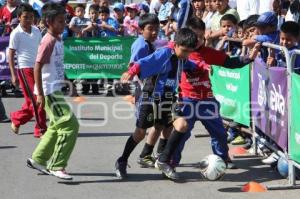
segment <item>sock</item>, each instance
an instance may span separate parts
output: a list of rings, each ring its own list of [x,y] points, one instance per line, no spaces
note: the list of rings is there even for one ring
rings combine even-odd
[[[145,143],[144,147],[140,155],[140,158],[143,158],[147,156],[152,154],[154,146],[150,145],[146,143]]]
[[[157,149],[157,153],[161,154],[165,148],[166,145],[168,141],[168,139],[164,139],[160,138]]]
[[[160,162],[164,162],[167,163],[169,162],[171,157],[178,146],[182,137],[184,136],[184,133],[181,133],[175,130],[173,130],[173,132],[169,138],[164,150],[160,156],[159,159]]]
[[[134,149],[136,147],[138,143],[135,142],[132,135],[127,139],[129,140],[127,140],[122,156],[118,159],[121,161],[127,161],[130,155]]]

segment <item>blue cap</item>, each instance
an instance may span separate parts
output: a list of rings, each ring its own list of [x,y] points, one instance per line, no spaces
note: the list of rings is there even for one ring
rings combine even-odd
[[[259,17],[256,23],[254,24],[257,26],[263,26],[267,25],[276,26],[278,24],[278,20],[276,14],[273,12],[264,12],[266,13],[262,13]]]
[[[144,10],[145,13],[149,13],[149,6],[143,3],[140,3],[139,6],[139,10],[141,10],[139,11]]]
[[[125,8],[123,4],[119,2],[116,2],[113,6],[113,10],[115,10],[116,9],[124,12],[125,10]]]

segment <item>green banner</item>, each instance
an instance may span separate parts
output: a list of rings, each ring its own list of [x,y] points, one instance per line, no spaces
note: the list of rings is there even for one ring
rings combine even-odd
[[[228,69],[223,67],[217,66],[212,66],[212,72],[213,72],[210,76],[212,87],[213,93],[216,98],[221,104],[220,112],[222,117],[231,119],[238,123],[248,126],[250,126],[250,103],[249,105],[250,99],[250,67],[251,66],[247,65],[242,68],[234,69]]]
[[[295,161],[299,163],[300,163],[300,124],[299,120],[300,116],[300,105],[299,107],[300,99],[300,75],[293,73],[292,76],[292,103],[291,112],[292,110],[291,117],[291,132],[289,140],[290,146],[290,150],[291,158]]]
[[[134,37],[110,37],[112,38],[83,39],[71,38],[64,41],[64,63],[65,71],[67,78],[72,79],[88,79],[111,78],[119,78],[123,72],[127,70],[128,65],[130,57],[131,50],[131,46],[135,39]]]

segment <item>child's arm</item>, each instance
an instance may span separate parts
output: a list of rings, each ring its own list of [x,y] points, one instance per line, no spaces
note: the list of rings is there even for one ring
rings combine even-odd
[[[9,52],[8,58],[10,71],[11,75],[11,79],[12,83],[15,87],[17,87],[19,86],[19,82],[15,72],[15,49],[11,49],[10,47]]]
[[[15,72],[15,53],[18,48],[19,38],[17,33],[13,31],[10,36],[9,45],[9,50],[8,59],[11,76],[11,78],[12,84],[16,87],[20,86],[19,85],[19,82],[17,76]]]
[[[117,26],[113,25],[115,24],[111,25],[110,25],[105,22],[101,22],[103,23],[99,26],[102,28],[113,32],[117,32]]]
[[[78,33],[80,32],[80,29],[75,23],[76,18],[73,17],[70,22],[69,27],[70,30],[77,34]]]
[[[253,38],[249,39],[245,39],[242,44],[243,46],[252,47],[253,46],[258,42]]]
[[[268,55],[269,55],[267,59],[267,65],[270,66],[275,66],[276,65],[275,52],[273,49],[268,49],[269,51]]]
[[[85,28],[83,28],[81,32],[83,33],[81,34],[86,34],[84,33],[89,32],[95,29],[97,27],[94,27],[98,25],[95,25],[91,23],[92,24],[90,24]]]
[[[228,56],[224,62],[223,67],[230,68],[240,68],[246,65],[247,64],[251,63],[255,59],[258,54],[261,47],[261,46],[258,42],[254,47],[251,52],[248,56],[247,56],[229,57]]]
[[[45,103],[44,94],[42,84],[42,76],[41,72],[43,65],[42,63],[38,62],[36,62],[34,69],[34,77],[35,83],[37,90],[37,98],[36,102],[37,106],[39,106],[44,107]]]
[[[163,48],[156,51],[152,54],[146,57],[141,59],[136,62],[129,68],[127,72],[123,73],[121,80],[122,83],[126,83],[132,79],[135,75],[140,75],[138,76],[142,79],[153,76],[158,74],[167,72],[165,67],[165,63],[168,62],[171,56],[171,54],[167,49],[169,48]]]

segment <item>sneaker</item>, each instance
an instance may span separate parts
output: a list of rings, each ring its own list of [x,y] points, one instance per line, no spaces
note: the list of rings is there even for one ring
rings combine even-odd
[[[158,159],[161,154],[162,153],[154,152],[153,155],[153,159],[154,157],[155,161]]]
[[[0,123],[8,123],[12,121],[7,117],[5,118],[0,120]]]
[[[140,164],[141,167],[144,168],[154,168],[155,164],[155,160],[154,159],[151,155],[148,155],[142,158],[138,158],[137,163]]]
[[[235,141],[236,136],[232,136],[230,134],[227,138],[227,142],[228,144],[232,142],[234,139]]]
[[[168,164],[163,162],[161,162],[158,160],[157,159],[156,163],[159,169],[162,171],[163,175],[172,180],[178,180],[179,178],[178,174],[176,173],[175,169]]]
[[[18,134],[19,132],[19,127],[17,127],[12,121],[11,126],[11,130],[14,132],[12,133]]]
[[[27,160],[27,166],[30,168],[35,169],[43,173],[48,175],[50,174],[46,167],[46,166],[36,163],[33,159],[29,158]]]
[[[52,171],[54,170],[49,170],[50,174],[57,177],[61,179],[68,180],[72,180],[73,178],[72,176],[67,173],[63,168],[62,170]]]
[[[245,139],[246,144],[243,146],[244,149],[249,150],[252,146],[253,142],[251,138],[248,137],[246,138]]]
[[[238,167],[233,163],[231,159],[227,159],[229,160],[225,161],[226,165],[226,168],[229,169],[233,170],[234,169],[238,169]]]
[[[245,139],[241,136],[237,136],[231,143],[233,145],[241,145],[246,144],[246,143]]]
[[[279,157],[274,151],[270,156],[262,160],[262,163],[269,165],[270,165],[278,161]]]
[[[120,179],[126,179],[127,177],[127,161],[121,161],[118,159],[115,164],[115,170],[116,176]]]

